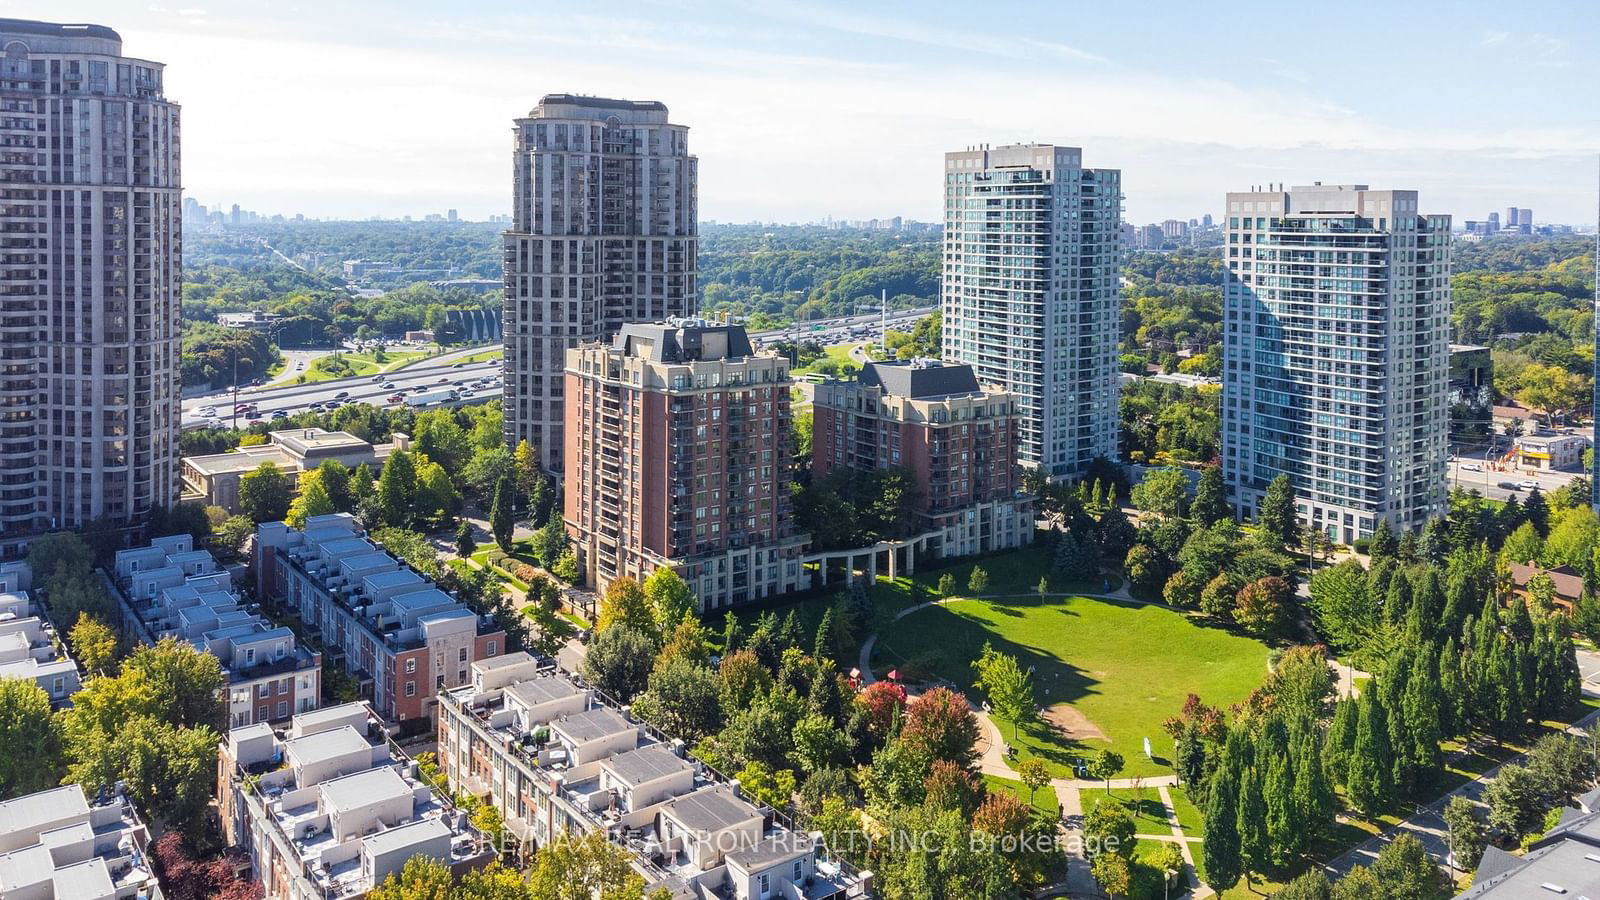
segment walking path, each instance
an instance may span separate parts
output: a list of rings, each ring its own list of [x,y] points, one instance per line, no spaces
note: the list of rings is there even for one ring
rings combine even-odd
[[[1414,815],[1396,824],[1385,828],[1376,835],[1326,864],[1323,869],[1331,876],[1342,876],[1358,865],[1370,865],[1385,846],[1403,833],[1411,835],[1420,841],[1429,855],[1444,867],[1448,854],[1448,828],[1442,817],[1443,809],[1453,796],[1463,796],[1481,808],[1487,808],[1482,798],[1486,787],[1493,782],[1504,765],[1524,762],[1526,753],[1489,770],[1475,779],[1423,806],[1418,807]],[[1588,714],[1565,729],[1568,734],[1581,734],[1600,718],[1600,710]]]
[[[1040,896],[1091,897],[1105,896],[1090,873],[1088,861],[1082,854],[1083,791],[1108,787],[1106,781],[1074,778],[1052,778],[1051,784],[1056,793],[1061,812],[1060,832],[1064,847],[1069,848],[1065,880],[1042,890]],[[1199,882],[1190,845],[1200,842],[1201,838],[1186,836],[1179,824],[1168,788],[1179,783],[1176,775],[1150,777],[1110,779],[1110,789],[1131,789],[1137,785],[1156,788],[1165,810],[1170,831],[1166,834],[1137,834],[1135,838],[1177,842],[1187,864],[1185,875],[1190,890],[1173,898],[1185,896],[1199,900],[1213,895],[1213,891]],[[1006,759],[1006,741],[998,725],[980,708],[973,709],[980,728],[978,767],[983,774],[1016,780],[1017,774]],[[965,599],[998,599],[1038,598],[1039,593],[1026,593],[949,598],[925,602],[898,611],[886,625],[890,625],[909,615],[927,608]],[[1112,593],[1090,594],[1078,592],[1044,594],[1045,599],[1089,598],[1124,602],[1151,603],[1131,596],[1126,581]],[[878,635],[875,631],[864,640],[858,656],[858,668],[863,686],[876,682],[870,663]]]

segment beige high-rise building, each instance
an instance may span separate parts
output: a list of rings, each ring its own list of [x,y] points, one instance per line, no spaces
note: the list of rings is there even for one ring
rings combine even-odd
[[[77,528],[102,516],[123,523],[177,500],[178,464],[181,247],[179,111],[163,94],[161,64],[123,56],[120,35],[103,26],[0,19],[0,288],[0,551],[14,555],[28,535],[52,528]]]
[[[515,125],[513,226],[505,232],[504,387],[505,433],[510,445],[525,439],[538,449],[543,466],[555,472],[563,469],[563,374],[566,350],[583,342],[608,340],[624,323],[656,321],[693,314],[696,305],[697,161],[687,150],[687,127],[669,123],[667,107],[660,102],[620,100],[552,93]]]

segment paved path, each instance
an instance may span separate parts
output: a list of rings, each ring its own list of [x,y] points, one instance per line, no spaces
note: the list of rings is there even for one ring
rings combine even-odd
[[[1445,865],[1448,849],[1447,843],[1448,829],[1442,817],[1442,811],[1452,796],[1464,796],[1482,809],[1487,807],[1482,798],[1485,789],[1497,776],[1502,766],[1497,766],[1477,778],[1424,806],[1419,807],[1414,815],[1392,826],[1384,828],[1381,832],[1326,864],[1323,869],[1331,876],[1342,875],[1358,865],[1370,865],[1385,846],[1404,832],[1418,839],[1428,853],[1441,866]],[[1594,711],[1569,726],[1566,731],[1571,734],[1579,734],[1600,719],[1600,711]],[[1522,763],[1526,754],[1514,758],[1507,763]],[[1586,685],[1585,692],[1596,693]]]

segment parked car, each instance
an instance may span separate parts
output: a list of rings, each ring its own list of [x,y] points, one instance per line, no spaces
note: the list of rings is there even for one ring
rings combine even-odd
[[[1481,465],[1476,463],[1465,463],[1460,466],[1460,468],[1465,471],[1469,471],[1478,472],[1482,471]]]

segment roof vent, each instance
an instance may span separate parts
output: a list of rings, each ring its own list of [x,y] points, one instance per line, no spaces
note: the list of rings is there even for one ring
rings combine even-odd
[[[1545,882],[1540,885],[1543,890],[1558,894],[1563,894],[1567,893],[1566,889],[1560,886],[1550,882]]]

